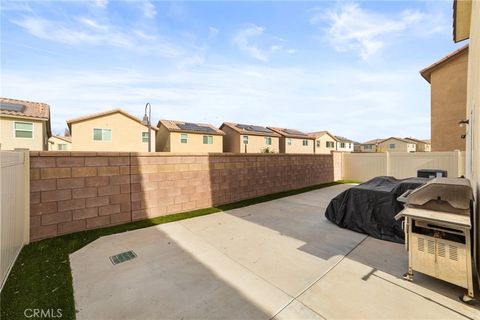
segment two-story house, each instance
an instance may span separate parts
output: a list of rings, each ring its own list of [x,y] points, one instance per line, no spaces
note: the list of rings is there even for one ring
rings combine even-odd
[[[315,138],[307,134],[295,129],[291,129],[272,127],[266,127],[269,129],[279,134],[280,135],[279,142],[279,153],[287,153],[314,154],[314,144]]]
[[[354,141],[351,140],[347,138],[340,136],[335,136],[336,141],[337,141],[336,145],[336,149],[337,151],[348,152],[353,152],[354,150]]]
[[[267,128],[262,126],[241,124],[225,122],[221,126],[220,128],[225,134],[223,142],[224,148],[223,147],[224,152],[243,153],[278,153],[280,148],[279,145],[279,140],[281,136],[277,133]]]
[[[378,146],[379,152],[416,152],[416,145],[414,142],[400,138],[395,137],[391,137],[381,141]]]
[[[319,131],[315,132],[312,132],[308,134],[315,138],[315,142],[314,153],[317,154],[330,154],[331,152],[336,150],[336,145],[337,141],[335,137],[327,131]]]
[[[37,151],[41,151],[48,150],[48,140],[51,135],[50,114],[50,109],[49,105],[44,103],[21,100],[6,98],[0,98],[0,149],[4,150],[23,149],[27,149]]]
[[[68,120],[67,123],[70,131],[72,142],[72,151],[113,151],[136,152],[147,152],[149,140],[149,127],[138,118],[120,109],[116,109]],[[150,133],[151,139],[151,150],[155,151],[155,139],[157,128],[153,126]]]
[[[165,120],[159,120],[158,125],[156,152],[198,152],[221,153],[223,150],[223,137],[225,133],[209,124],[192,123],[179,121]]]

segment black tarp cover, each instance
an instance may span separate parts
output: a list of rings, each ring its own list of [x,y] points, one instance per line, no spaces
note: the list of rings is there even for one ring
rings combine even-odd
[[[421,178],[398,179],[383,176],[385,177],[377,177],[359,185],[351,188],[341,193],[332,200],[326,210],[325,215],[327,219],[341,227],[369,235],[376,238],[400,243],[404,243],[404,233],[401,227],[401,221],[395,221],[394,216],[403,209],[403,204],[397,201],[397,197],[404,193],[407,189],[414,189],[426,183],[429,179]]]

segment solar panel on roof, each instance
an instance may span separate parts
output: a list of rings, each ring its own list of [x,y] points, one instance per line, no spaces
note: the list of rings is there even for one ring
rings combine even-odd
[[[10,111],[23,112],[25,105],[10,103],[1,102],[0,105],[0,110],[6,110]]]
[[[291,129],[284,129],[283,131],[288,134],[292,134],[297,135],[306,136],[308,135],[304,133],[297,130]]]
[[[213,129],[209,127],[205,126],[201,126],[197,124],[193,123],[180,123],[182,124],[177,124],[178,127],[183,130],[197,132],[210,133],[214,133],[217,132]]]
[[[247,130],[245,131],[259,132],[266,133],[270,133],[272,132],[268,129],[260,126],[251,125],[237,124],[236,127],[240,129]]]

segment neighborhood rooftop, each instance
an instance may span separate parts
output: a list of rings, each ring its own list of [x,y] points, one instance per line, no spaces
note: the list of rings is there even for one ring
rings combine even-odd
[[[310,139],[314,139],[315,138],[305,133],[295,129],[291,129],[272,127],[266,127],[269,129],[285,137],[290,138]]]
[[[50,110],[49,105],[44,103],[13,99],[1,97],[0,100],[0,114],[10,116],[36,118],[44,120],[49,120]]]
[[[163,119],[159,121],[158,126],[159,128],[162,124],[167,130],[174,132],[198,133],[217,135],[225,135],[225,133],[217,128],[210,124],[196,123],[178,121],[170,120],[165,120]]]
[[[220,128],[221,130],[223,126],[226,126],[241,134],[248,135],[252,135],[271,136],[277,137],[281,136],[277,133],[265,127],[256,125],[242,124],[228,122],[224,122]]]

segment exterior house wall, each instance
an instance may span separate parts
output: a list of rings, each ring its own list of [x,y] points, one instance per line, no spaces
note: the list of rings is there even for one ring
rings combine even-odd
[[[409,143],[395,139],[389,139],[379,143],[379,152],[415,152],[416,150],[416,144],[414,143]],[[395,148],[390,148],[390,144],[395,144]]]
[[[359,146],[360,152],[367,153],[377,152],[377,145],[371,144],[360,144],[360,148]],[[369,146],[371,147],[366,147]]]
[[[71,143],[62,139],[60,139],[54,136],[53,136],[48,139],[48,150],[51,151],[61,151],[57,148],[59,148],[59,144],[65,144],[66,146],[66,150],[61,150],[64,151],[71,151],[72,149]]]
[[[186,152],[193,152],[197,153],[200,152],[221,153],[223,150],[223,136],[219,135],[199,134],[187,133],[187,143],[181,143],[181,132],[171,132],[169,138],[170,136],[170,151],[179,153]],[[203,144],[203,138],[205,135],[213,137],[213,144]]]
[[[280,153],[280,141],[279,137],[271,136],[272,144],[268,146],[265,142],[265,136],[249,135],[244,135],[232,129],[227,126],[224,126],[220,129],[226,134],[223,138],[224,144],[224,152],[241,153],[261,153],[268,147],[271,152],[276,153]],[[248,136],[248,143],[246,149],[243,143],[243,136]]]
[[[30,119],[0,116],[0,148],[3,150],[12,150],[16,148],[27,149],[34,151],[40,151],[47,150],[47,142],[46,121],[42,121]],[[33,138],[16,138],[14,130],[14,122],[24,122],[33,123]]]
[[[465,128],[459,127],[458,123],[466,117],[467,70],[468,64],[468,51],[463,53],[451,61],[445,63],[440,67],[432,71],[431,76],[431,137],[432,151],[449,151],[458,150],[465,151],[465,139],[461,139],[461,135],[465,134]]]
[[[332,155],[242,154],[196,154],[148,153],[96,152],[50,152],[30,152],[30,234],[33,241],[64,234],[125,223],[132,221],[224,204],[273,193],[316,185],[333,181],[334,175]]]
[[[303,143],[303,139],[295,138],[281,137],[279,138],[280,148],[280,153],[304,154],[313,154],[314,152],[314,140],[310,139],[307,139],[308,143],[308,146],[304,146]],[[290,140],[291,144],[289,146],[289,142]],[[272,139],[272,143],[273,145],[273,141]]]
[[[158,132],[156,132],[156,149],[154,149],[158,152],[169,152],[171,151],[170,146],[170,131],[166,128],[164,126],[160,126]]]
[[[354,150],[354,143],[352,142],[345,142],[345,146],[343,148],[341,145],[342,142],[337,142],[336,145],[337,146],[336,149],[337,151],[348,152],[353,152]]]
[[[77,122],[71,124],[72,146],[72,151],[101,151],[144,152],[148,151],[148,142],[142,142],[142,132],[148,132],[148,128],[140,123],[120,113],[114,113]],[[111,129],[112,135],[111,141],[93,141],[93,128]],[[151,129],[151,139],[152,151],[155,151],[155,141],[156,131]]]
[[[326,134],[323,135],[323,136],[316,138],[315,143],[315,153],[318,154],[330,154],[331,152],[336,150],[336,140],[331,137],[330,135]],[[333,143],[333,147],[331,147],[327,148],[326,143],[327,145],[327,141]]]

